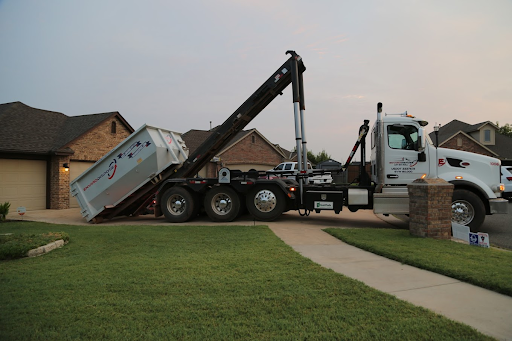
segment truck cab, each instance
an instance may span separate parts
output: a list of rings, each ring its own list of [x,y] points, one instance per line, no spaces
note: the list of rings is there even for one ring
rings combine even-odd
[[[408,213],[408,195],[407,184],[412,183],[417,178],[441,178],[454,185],[452,208],[452,220],[462,225],[469,225],[471,229],[476,229],[482,224],[486,214],[507,213],[507,201],[501,198],[504,185],[500,183],[500,160],[483,155],[457,150],[435,147],[425,130],[428,122],[414,117],[406,113],[393,115],[382,115],[380,106],[376,123],[372,128],[371,139],[371,158],[372,172],[371,177],[376,186],[374,198],[374,212],[386,214],[390,213],[403,214]]]

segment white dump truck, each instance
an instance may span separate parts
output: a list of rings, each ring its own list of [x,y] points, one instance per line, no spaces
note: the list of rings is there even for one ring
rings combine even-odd
[[[329,210],[339,213],[345,207],[352,211],[366,208],[382,214],[407,214],[409,210],[408,184],[419,178],[441,178],[454,185],[452,212],[453,221],[477,230],[488,214],[507,213],[507,201],[501,198],[504,185],[500,183],[500,160],[482,155],[435,147],[425,131],[427,122],[407,114],[389,115],[382,114],[382,104],[378,104],[377,119],[371,131],[371,174],[366,173],[366,136],[370,132],[369,119],[360,128],[356,142],[345,165],[338,170],[313,170],[308,168],[304,117],[305,111],[302,73],[306,70],[302,58],[293,51],[286,51],[292,56],[261,86],[202,144],[189,155],[179,133],[152,127],[142,127],[71,183],[71,193],[77,197],[84,217],[89,221],[96,222],[122,215],[137,215],[154,201],[154,216],[164,215],[168,222],[177,223],[188,221],[204,211],[214,221],[225,222],[235,220],[245,208],[256,220],[269,221],[279,218],[284,211],[297,210],[302,215]],[[199,178],[195,176],[223,147],[291,83],[292,87],[298,171],[294,170],[277,178],[273,172],[257,171],[244,172],[222,168],[216,178]],[[344,173],[359,146],[361,154],[360,172],[356,183],[349,184],[342,181]],[[333,177],[332,183],[309,183],[308,178],[327,174]]]

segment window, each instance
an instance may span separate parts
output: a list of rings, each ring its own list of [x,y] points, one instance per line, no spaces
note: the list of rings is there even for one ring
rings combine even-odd
[[[418,131],[415,126],[407,125],[391,125],[387,127],[388,141],[389,148],[396,149],[413,150],[417,150],[418,146]]]
[[[462,146],[462,138],[461,137],[457,137],[457,146],[460,147]]]
[[[111,123],[111,133],[114,134],[116,133],[116,123],[117,122],[113,121]]]
[[[484,130],[484,142],[491,142],[491,131],[489,129],[485,129],[487,130]]]
[[[252,143],[255,143],[255,137],[253,134],[252,139]]]
[[[292,163],[287,163],[285,166],[284,170],[291,170],[292,168]]]

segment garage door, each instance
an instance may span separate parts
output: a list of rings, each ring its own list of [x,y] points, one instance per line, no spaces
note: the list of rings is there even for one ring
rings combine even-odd
[[[46,161],[36,160],[22,160],[0,159],[0,203],[9,202],[11,203],[10,213],[16,212],[17,207],[23,206],[28,210],[33,210],[46,209]]]
[[[90,162],[72,161],[70,164],[70,181],[74,180],[76,178],[80,175],[86,170],[94,164],[94,162]],[[77,201],[75,197],[70,196],[70,207],[73,208],[78,208],[79,206]]]

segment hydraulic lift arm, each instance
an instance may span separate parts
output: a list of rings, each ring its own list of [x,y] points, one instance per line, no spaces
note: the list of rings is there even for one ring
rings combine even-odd
[[[227,145],[238,132],[242,131],[245,126],[250,122],[276,97],[291,83],[297,84],[297,89],[301,83],[299,78],[306,69],[302,61],[302,58],[293,51],[287,51],[291,56],[277,71],[273,73],[269,79],[265,82],[219,127],[193,152],[179,169],[177,169],[173,177],[182,178],[192,177],[196,174],[219,152]],[[292,71],[295,63],[297,63],[298,74]]]
[[[366,137],[369,131],[369,120],[364,120],[364,124],[360,127],[359,131],[359,135],[353,148],[344,166],[341,168],[342,172],[346,171],[351,162],[354,155],[360,145],[361,145],[361,161],[359,171],[359,186],[366,186],[370,185],[370,179],[365,169],[366,163],[366,147],[365,140],[366,142]]]

